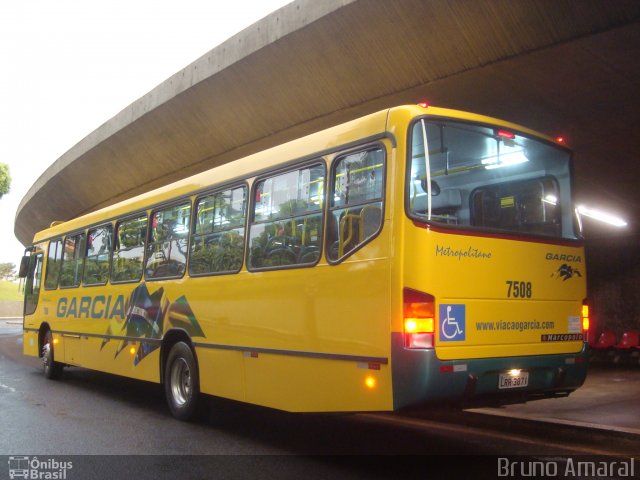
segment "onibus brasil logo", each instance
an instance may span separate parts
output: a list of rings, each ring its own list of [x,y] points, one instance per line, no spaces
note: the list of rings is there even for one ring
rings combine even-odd
[[[67,479],[67,471],[73,468],[72,461],[60,461],[50,458],[42,460],[37,457],[21,456],[10,456],[8,461],[9,475],[9,479],[21,478],[35,480],[63,480]]]

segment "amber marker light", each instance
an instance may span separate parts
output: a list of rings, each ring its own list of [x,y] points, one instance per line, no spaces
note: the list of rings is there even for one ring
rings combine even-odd
[[[129,349],[131,355],[134,355],[136,353],[136,349],[135,347],[131,347],[130,350]]]
[[[418,323],[417,319],[409,318],[405,320],[405,331],[408,333],[414,333],[417,331],[418,327]]]
[[[409,318],[405,319],[405,332],[410,333],[434,333],[434,319],[430,317],[431,318]]]
[[[53,340],[53,344],[55,345],[59,343],[59,339],[55,338]]]
[[[375,377],[371,376],[367,376],[364,383],[367,388],[372,389],[376,387],[376,382],[377,384]]]
[[[582,327],[584,332],[588,332],[590,325],[589,311],[589,307],[587,304],[583,304],[582,307]]]

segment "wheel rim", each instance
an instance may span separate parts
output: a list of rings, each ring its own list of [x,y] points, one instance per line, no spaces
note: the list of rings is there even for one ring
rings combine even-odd
[[[187,403],[191,396],[192,389],[191,380],[191,374],[190,369],[184,358],[179,358],[174,361],[171,370],[171,389],[173,400],[177,406],[182,406]]]
[[[42,354],[43,366],[45,370],[49,368],[51,364],[51,345],[49,341],[43,345],[42,352]]]

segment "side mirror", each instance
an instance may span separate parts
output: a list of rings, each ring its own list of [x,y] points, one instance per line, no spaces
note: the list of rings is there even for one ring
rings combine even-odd
[[[28,274],[30,257],[28,256],[23,256],[21,260],[21,261],[19,269],[19,278],[26,278]]]

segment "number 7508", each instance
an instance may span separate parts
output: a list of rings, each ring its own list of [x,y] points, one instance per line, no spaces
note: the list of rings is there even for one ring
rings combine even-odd
[[[506,282],[508,288],[507,291],[507,298],[532,298],[532,282],[508,280]]]

